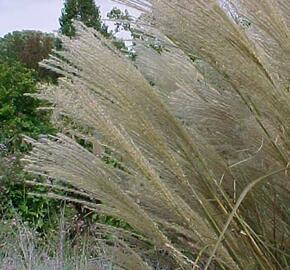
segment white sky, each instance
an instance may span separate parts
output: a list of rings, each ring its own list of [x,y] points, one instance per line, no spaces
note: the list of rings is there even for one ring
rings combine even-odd
[[[0,37],[10,32],[17,30],[38,30],[46,32],[51,32],[59,28],[58,19],[60,16],[63,5],[64,0],[0,0]],[[118,4],[114,3],[110,0],[96,0],[96,4],[101,7],[102,16],[106,16],[106,15],[114,6],[123,7]],[[130,14],[136,14],[134,11],[129,9]]]

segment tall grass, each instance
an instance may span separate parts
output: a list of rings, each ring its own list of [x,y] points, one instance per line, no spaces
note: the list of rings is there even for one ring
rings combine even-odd
[[[81,243],[77,246],[73,246],[71,241],[68,236],[68,232],[64,230],[61,226],[59,232],[51,233],[50,237],[46,239],[40,236],[17,217],[11,220],[7,219],[0,221],[0,269],[5,270],[94,270],[99,269],[106,270],[110,270],[113,268],[109,260],[103,258],[107,257],[102,248],[102,243],[97,239],[87,239],[86,235],[81,236],[77,235]]]
[[[76,39],[61,37],[65,50],[56,53],[42,63],[43,66],[62,75],[57,86],[44,87],[36,96],[50,102],[54,123],[63,128],[63,134],[44,137],[37,141],[26,138],[35,148],[24,160],[27,171],[49,176],[69,183],[85,191],[103,203],[96,208],[98,212],[124,220],[142,236],[138,241],[125,230],[118,234],[122,244],[115,263],[125,269],[152,269],[146,262],[146,250],[151,248],[164,251],[171,260],[175,269],[250,269],[288,269],[290,265],[289,179],[288,170],[289,166],[290,64],[290,10],[286,0],[233,1],[201,0],[152,0],[147,2],[136,0],[122,2],[146,12],[136,26],[140,26],[145,38],[155,36],[163,45],[161,53],[147,47],[142,40],[137,47],[138,57],[134,63],[124,57],[111,43],[96,32],[77,23],[78,35]],[[115,168],[103,162],[101,152],[109,148],[123,169]],[[94,147],[90,150],[78,144],[80,138]]]

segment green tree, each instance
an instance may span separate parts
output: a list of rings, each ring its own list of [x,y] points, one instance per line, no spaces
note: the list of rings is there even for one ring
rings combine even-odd
[[[52,222],[47,222],[51,215],[56,215],[57,204],[50,200],[43,198],[36,198],[28,195],[25,180],[33,178],[28,173],[24,173],[21,165],[19,161],[27,151],[29,147],[22,141],[22,134],[36,137],[42,133],[55,132],[49,123],[49,115],[36,109],[41,105],[39,101],[31,97],[26,95],[26,93],[32,94],[36,92],[36,72],[23,66],[18,62],[2,62],[0,65],[0,164],[0,216],[3,214],[10,216],[15,214],[14,211],[35,228],[43,230],[52,226]],[[40,191],[35,188],[34,191]],[[11,206],[16,209],[12,210]]]
[[[53,34],[49,34],[38,31],[15,31],[6,35],[2,38],[0,38],[0,60],[3,62],[7,62],[11,64],[16,61],[20,62],[27,68],[34,69],[37,73],[37,78],[41,80],[51,78],[55,79],[56,75],[52,72],[50,72],[43,68],[39,67],[39,62],[48,57],[57,44],[57,40]]]
[[[73,20],[78,20],[84,23],[87,27],[91,27],[98,31],[106,37],[112,39],[114,45],[131,59],[135,58],[134,52],[128,48],[123,40],[116,38],[115,34],[122,30],[131,31],[131,27],[130,25],[131,17],[126,9],[124,13],[119,9],[115,7],[107,14],[108,18],[116,20],[115,25],[115,29],[112,31],[108,31],[108,27],[102,23],[99,8],[95,4],[94,0],[66,0],[61,16],[59,20],[60,26],[60,32],[65,35],[71,37],[75,36],[75,29],[73,25]],[[121,20],[124,22],[117,22]]]
[[[48,115],[36,109],[40,106],[40,102],[31,97],[27,96],[26,93],[34,93],[36,90],[36,73],[31,70],[24,67],[19,63],[16,62],[12,65],[4,62],[0,64],[0,120],[1,124],[0,129],[0,142],[9,141],[10,143],[11,149],[20,148],[20,135],[24,134],[35,137],[36,135],[52,131],[52,129],[48,123]]]
[[[99,8],[95,4],[94,0],[66,0],[62,12],[62,14],[59,20],[60,26],[60,32],[65,35],[71,37],[75,35],[75,30],[73,24],[73,19],[78,20],[83,22],[86,26],[91,27],[104,34],[107,35],[107,27],[102,23]]]

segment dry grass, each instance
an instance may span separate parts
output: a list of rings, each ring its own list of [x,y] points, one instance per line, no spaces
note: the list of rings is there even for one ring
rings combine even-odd
[[[137,47],[138,55],[135,65],[114,48],[108,41],[92,30],[77,23],[78,37],[72,40],[62,36],[65,50],[54,54],[41,65],[63,75],[58,86],[44,87],[36,97],[50,102],[55,124],[63,128],[64,135],[43,137],[38,141],[26,138],[35,148],[25,159],[27,171],[46,175],[69,183],[84,190],[102,202],[96,211],[123,219],[142,235],[144,241],[163,251],[182,269],[209,269],[212,265],[224,269],[289,269],[290,242],[289,201],[290,188],[288,175],[290,98],[289,89],[289,41],[290,11],[286,1],[262,0],[258,1],[172,0],[152,1],[149,13],[139,24],[145,33],[157,36],[164,44],[164,51],[160,54],[146,47],[142,41]],[[115,263],[126,269],[151,269],[144,259],[141,241],[137,245],[127,232],[119,236],[125,242]],[[115,157],[125,170],[113,168],[103,162],[100,149],[111,148]],[[76,138],[85,138],[87,142],[94,146],[92,151],[83,148],[76,142]],[[122,2],[148,10],[149,4],[134,0]]]
[[[30,229],[18,219],[10,220],[0,221],[0,269],[5,270],[93,270],[112,270],[112,265],[109,261],[99,257],[100,254],[105,255],[102,249],[102,245],[97,240],[97,245],[84,237],[82,237],[81,242],[77,249],[73,247],[71,242],[68,238],[65,231],[60,230],[60,232],[56,235],[51,235],[50,240],[41,238],[36,232]],[[98,252],[93,252],[98,248]],[[93,253],[95,257],[92,256]]]
[[[3,270],[114,270],[121,270],[120,259],[125,255],[121,252],[123,244],[116,237],[118,232],[115,230],[110,232],[110,239],[106,239],[103,234],[103,227],[108,231],[107,225],[98,224],[86,229],[82,234],[76,234],[72,240],[70,236],[68,222],[61,216],[59,231],[50,233],[47,237],[40,236],[39,234],[31,229],[17,217],[11,220],[7,219],[0,221],[0,269]],[[150,255],[146,259],[153,269],[158,270],[171,270],[168,263],[164,260],[164,256],[153,251],[150,251]],[[126,263],[128,259],[135,259],[130,257],[128,253],[124,259]],[[118,258],[118,265],[112,265],[116,258]],[[149,249],[146,249],[147,255],[149,255]],[[137,265],[135,260],[134,265]]]

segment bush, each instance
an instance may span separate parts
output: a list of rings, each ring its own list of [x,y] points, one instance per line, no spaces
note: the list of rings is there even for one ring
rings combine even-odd
[[[28,93],[33,94],[36,90],[36,80],[34,72],[15,62],[14,64],[0,63],[0,145],[1,170],[0,189],[0,214],[13,217],[15,211],[34,228],[44,231],[54,226],[53,221],[58,210],[58,203],[44,198],[37,198],[28,195],[29,188],[25,184],[25,180],[32,180],[33,176],[24,172],[19,160],[30,147],[22,140],[22,135],[28,135],[34,137],[47,132],[55,132],[48,122],[49,114],[36,110],[40,106],[40,102],[26,95]],[[34,189],[35,192],[41,191],[41,189]]]

